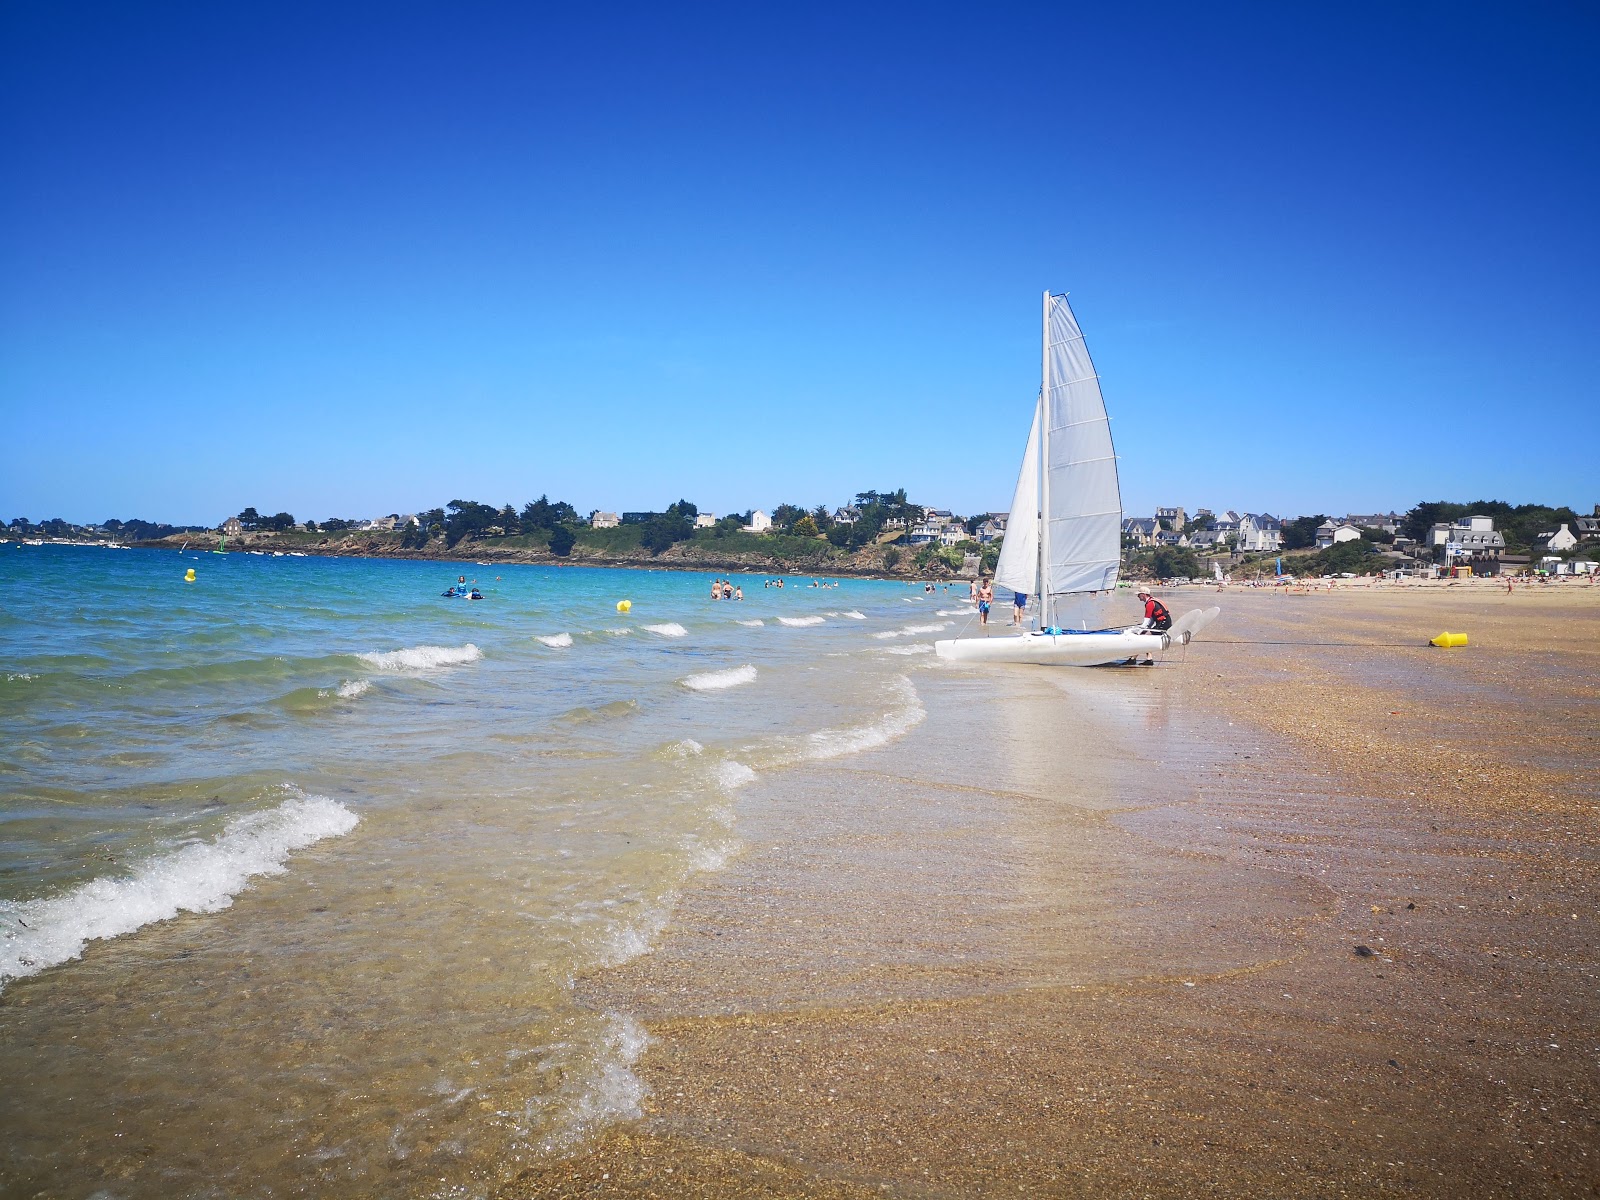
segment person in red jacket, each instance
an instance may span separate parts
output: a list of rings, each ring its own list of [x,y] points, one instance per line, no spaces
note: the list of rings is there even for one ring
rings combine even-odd
[[[1145,632],[1162,632],[1171,628],[1172,618],[1168,609],[1147,591],[1140,591],[1137,596],[1144,604],[1144,616],[1140,629]]]

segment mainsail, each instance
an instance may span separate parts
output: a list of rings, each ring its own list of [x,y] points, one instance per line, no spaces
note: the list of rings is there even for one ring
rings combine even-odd
[[[1019,593],[1034,593],[1037,589],[1039,565],[1039,524],[1040,426],[1039,407],[1036,403],[1034,417],[1008,517],[1006,530],[996,568],[995,582],[997,586]]]
[[[1121,505],[1116,463],[1108,420],[1098,380],[1080,328],[1065,297],[1044,295],[1044,471],[1043,590],[1049,598],[1066,594],[1108,591],[1115,587],[1120,559]]]

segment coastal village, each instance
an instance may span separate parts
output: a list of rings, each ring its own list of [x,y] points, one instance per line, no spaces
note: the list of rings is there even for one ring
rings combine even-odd
[[[863,492],[849,504],[809,508],[788,504],[719,516],[681,500],[662,511],[578,510],[543,497],[519,510],[460,500],[438,509],[371,517],[298,522],[288,512],[265,516],[250,507],[210,528],[111,519],[95,526],[13,518],[1,533],[0,542],[116,545],[212,544],[263,553],[472,556],[518,560],[561,559],[597,565],[663,558],[674,566],[781,567],[854,573],[974,577],[992,572],[1011,514],[994,510],[963,516],[945,508],[912,504],[901,491]],[[1281,517],[1266,512],[1169,506],[1121,521],[1125,574],[1177,582],[1299,578],[1584,577],[1600,572],[1600,503],[1586,516],[1571,509],[1486,502],[1469,505],[1434,502],[1399,511]]]

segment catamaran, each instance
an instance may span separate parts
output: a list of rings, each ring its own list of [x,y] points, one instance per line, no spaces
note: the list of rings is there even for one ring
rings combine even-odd
[[[1074,614],[1115,591],[1120,563],[1122,511],[1115,453],[1100,385],[1082,332],[1065,295],[1043,295],[1042,382],[996,570],[996,586],[1035,597],[1033,629],[1016,635],[939,640],[934,644],[939,657],[961,661],[1093,666],[1133,661],[1187,642],[1220,612],[1217,608],[1191,610],[1160,635],[1117,629],[1070,628]]]

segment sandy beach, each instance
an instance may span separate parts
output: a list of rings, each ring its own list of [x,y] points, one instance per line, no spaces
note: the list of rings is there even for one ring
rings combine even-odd
[[[936,664],[915,672],[927,719],[896,743],[829,764],[765,777],[739,800],[740,859],[686,893],[654,953],[584,980],[586,1002],[637,1014],[652,1041],[636,1068],[649,1088],[644,1117],[532,1165],[499,1196],[1581,1196],[1600,1189],[1600,1047],[1596,739],[1600,713],[1600,589],[1578,585],[1517,590],[1481,585],[1298,593],[1188,589],[1167,596],[1174,611],[1220,602],[1225,615],[1200,641],[1151,670],[959,669]],[[1471,635],[1467,649],[1431,650],[1426,639],[1446,629]]]

